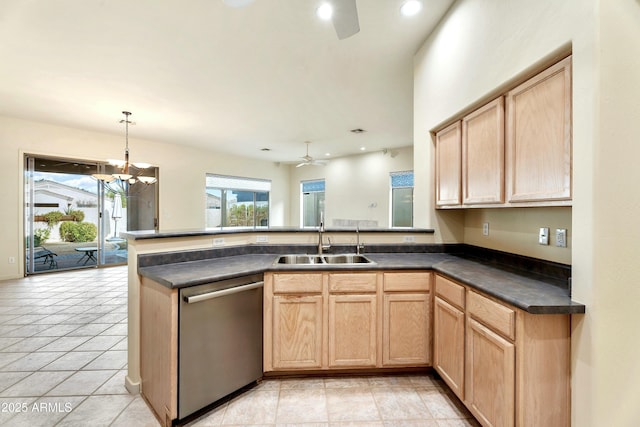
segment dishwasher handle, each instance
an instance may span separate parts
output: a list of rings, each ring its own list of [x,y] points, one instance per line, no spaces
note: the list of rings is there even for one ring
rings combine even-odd
[[[234,287],[212,292],[191,296],[183,296],[183,300],[188,304],[195,303],[207,300],[226,296],[263,287],[265,283],[262,281],[252,283],[240,286]]]

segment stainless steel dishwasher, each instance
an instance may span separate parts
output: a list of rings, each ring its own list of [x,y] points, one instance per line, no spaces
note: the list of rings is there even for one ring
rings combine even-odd
[[[257,274],[181,289],[180,294],[179,316],[178,391],[178,418],[182,419],[239,389],[261,378],[263,374],[262,358],[263,346],[262,326],[263,320],[263,274]]]

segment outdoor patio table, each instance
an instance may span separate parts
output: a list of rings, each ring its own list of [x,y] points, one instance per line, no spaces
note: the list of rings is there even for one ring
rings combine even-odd
[[[98,261],[95,257],[95,252],[99,249],[96,247],[77,247],[79,248],[75,248],[75,251],[81,252],[85,252],[84,253],[81,258],[76,262],[79,263],[86,257],[86,260],[85,260],[83,265],[85,265],[90,261]]]

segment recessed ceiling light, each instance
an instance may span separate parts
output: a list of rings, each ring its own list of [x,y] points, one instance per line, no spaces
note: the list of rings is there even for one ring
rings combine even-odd
[[[364,129],[359,128],[356,128],[351,130],[349,131],[356,134],[358,134],[366,132]]]
[[[331,155],[332,154],[328,152],[324,154],[326,155],[324,156],[328,156],[327,157]]]
[[[400,9],[401,14],[408,17],[413,16],[420,12],[422,8],[422,3],[418,0],[406,0],[402,5]]]
[[[365,151],[366,149],[367,148],[363,146],[361,147],[360,148],[361,151]]]
[[[319,18],[323,20],[329,20],[332,18],[333,12],[333,6],[330,4],[326,2],[322,4],[316,9],[316,13]]]
[[[272,151],[270,150],[272,149],[268,148],[264,147],[266,148],[261,148],[261,151],[265,152]]]
[[[236,8],[241,8],[247,6],[255,0],[223,0],[223,2],[229,6]]]

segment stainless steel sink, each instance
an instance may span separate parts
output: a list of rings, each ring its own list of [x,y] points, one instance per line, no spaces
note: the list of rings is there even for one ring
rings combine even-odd
[[[367,264],[374,263],[369,259],[364,256],[365,255],[356,254],[341,254],[337,255],[325,255],[323,258],[327,264]]]
[[[279,264],[321,264],[325,262],[322,257],[315,255],[282,255],[277,259],[276,263]]]
[[[275,264],[300,265],[321,264],[341,265],[350,264],[373,264],[375,263],[363,255],[357,254],[337,254],[321,255],[294,254],[290,255],[280,255],[275,262]]]

